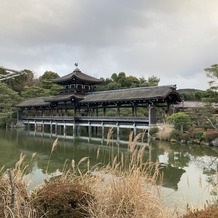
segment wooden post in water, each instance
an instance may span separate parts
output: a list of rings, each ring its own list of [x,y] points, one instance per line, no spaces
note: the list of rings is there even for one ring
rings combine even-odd
[[[102,121],[101,125],[102,129],[102,144],[104,140],[105,131],[104,124]]]
[[[55,133],[57,136],[57,122],[56,120],[55,127]]]
[[[120,132],[119,123],[116,124],[117,128],[117,139],[119,142],[120,138]]]
[[[134,134],[134,138],[137,134],[136,124],[134,122],[133,126],[134,126],[133,130]]]
[[[52,121],[50,121],[50,133],[52,133]]]
[[[92,133],[92,129],[90,121],[88,124],[89,124],[88,129],[89,134],[89,138],[91,138]]]

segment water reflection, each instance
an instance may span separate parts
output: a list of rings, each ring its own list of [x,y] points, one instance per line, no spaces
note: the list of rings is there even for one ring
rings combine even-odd
[[[13,129],[11,130],[0,130],[0,169],[4,164],[6,168],[13,168],[18,160],[21,153],[26,156],[25,160],[26,164],[30,165],[30,169],[26,176],[31,182],[31,188],[43,182],[44,179],[60,172],[63,167],[66,160],[70,163],[73,158],[78,163],[81,158],[85,157],[89,157],[92,166],[98,163],[106,164],[116,156],[121,154],[128,156],[128,141],[112,141],[108,146],[101,136],[95,135],[92,138],[84,136],[80,137],[74,137],[68,134],[64,137],[47,133],[28,131],[21,129]],[[160,162],[161,170],[164,176],[163,183],[164,188],[163,193],[169,196],[168,203],[172,203],[174,198],[179,198],[197,204],[204,203],[209,198],[208,185],[208,180],[212,180],[215,176],[217,171],[217,167],[218,149],[209,147],[209,148],[192,145],[180,145],[163,142],[156,142],[149,145],[144,154],[143,161],[149,160],[153,162]],[[53,142],[58,137],[59,139],[58,146],[51,156],[51,158],[48,168],[48,163],[50,153]],[[37,156],[31,161],[32,154],[36,152]],[[49,175],[44,174],[47,166]],[[99,155],[96,159],[96,157],[99,149]],[[128,135],[125,135],[126,139],[128,139]],[[83,163],[85,168],[86,163]]]

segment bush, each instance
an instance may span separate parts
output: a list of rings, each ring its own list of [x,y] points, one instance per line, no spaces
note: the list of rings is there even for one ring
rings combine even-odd
[[[176,129],[181,130],[181,129],[186,130],[189,128],[190,124],[190,118],[186,113],[182,112],[177,112],[179,113],[175,113],[168,117],[167,120],[169,123],[174,125]]]
[[[32,205],[36,210],[39,217],[50,217],[54,218],[56,217],[61,218],[61,217],[65,218],[72,217],[78,218],[83,217],[87,217],[88,213],[86,209],[90,201],[94,199],[89,190],[86,186],[78,183],[74,183],[66,181],[58,180],[51,180],[46,183],[43,187],[36,191],[32,196]]]
[[[149,133],[152,137],[153,136],[157,133],[159,132],[159,128],[157,127],[153,127],[149,129]]]
[[[176,141],[180,141],[182,137],[182,133],[181,132],[177,130],[173,130],[170,135],[170,139],[175,139]]]
[[[195,138],[201,141],[201,140],[205,139],[205,132],[203,131],[199,131],[195,132]]]

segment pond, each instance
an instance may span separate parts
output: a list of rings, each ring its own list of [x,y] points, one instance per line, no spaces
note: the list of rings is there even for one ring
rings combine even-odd
[[[0,129],[0,170],[4,165],[6,169],[13,168],[18,160],[21,154],[25,155],[25,161],[30,167],[25,177],[29,182],[29,190],[33,189],[37,185],[42,184],[47,175],[51,176],[56,175],[60,172],[67,159],[69,163],[74,159],[77,163],[84,157],[89,157],[91,165],[99,163],[106,164],[118,154],[122,153],[127,155],[128,151],[128,134],[122,137],[127,139],[120,141],[113,140],[107,146],[107,142],[97,135],[92,137],[84,136],[80,136],[74,137],[69,134],[63,136],[50,134],[43,132],[30,131],[22,129],[8,129],[6,130]],[[166,142],[154,142],[149,144],[144,154],[143,161],[149,160],[153,162],[159,162],[161,165],[161,170],[164,175],[162,193],[161,195],[168,206],[180,207],[188,204],[200,207],[207,203],[206,202],[214,197],[211,193],[211,186],[209,181],[216,181],[217,175],[218,153],[218,149],[213,147],[202,147],[198,145],[189,145],[173,144]],[[52,145],[58,137],[58,144],[55,150],[50,157]],[[36,153],[36,155],[32,160],[32,155]],[[48,174],[44,173],[48,168]],[[96,154],[99,153],[98,160]]]

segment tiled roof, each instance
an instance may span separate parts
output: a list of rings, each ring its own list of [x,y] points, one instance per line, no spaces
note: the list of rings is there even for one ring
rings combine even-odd
[[[46,99],[42,97],[36,97],[38,98],[27,99],[15,106],[20,107],[29,107],[33,106],[31,107],[42,106],[46,106],[50,105],[50,102],[45,102],[44,100]]]
[[[62,77],[55,79],[52,80],[52,82],[59,84],[63,84],[67,83],[76,78],[78,80],[82,81],[83,83],[92,84],[99,84],[103,82],[103,80],[102,79],[98,79],[90,76],[81,72],[77,67],[73,72]]]
[[[180,98],[178,94],[175,89],[175,86],[157,86],[155,87],[144,87],[128,89],[114,90],[107,91],[95,92],[89,94],[80,102],[106,102],[111,101],[140,100],[151,100],[153,99],[164,100],[168,95],[173,94],[177,96],[177,101],[180,101]]]

